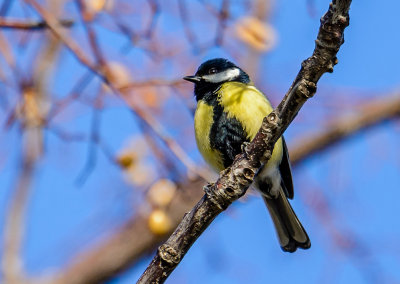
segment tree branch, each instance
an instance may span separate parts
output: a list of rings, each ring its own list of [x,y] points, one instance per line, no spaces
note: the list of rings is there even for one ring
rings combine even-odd
[[[296,145],[290,151],[291,162],[292,166],[296,165],[308,157],[331,146],[347,137],[374,125],[389,119],[400,115],[400,94],[397,93],[395,96],[388,97],[384,99],[380,98],[374,101],[362,105],[358,113],[344,116],[328,124],[327,130],[315,135],[307,135],[302,139],[296,141]]]
[[[6,283],[16,283],[25,281],[24,268],[24,264],[21,257],[21,253],[25,230],[26,210],[28,203],[29,197],[34,171],[35,161],[25,156],[24,155],[22,162],[21,171],[16,182],[15,192],[13,192],[13,198],[10,202],[10,207],[7,214],[4,231],[4,242],[3,247],[4,247],[1,264],[3,279]]]
[[[25,30],[40,30],[44,29],[49,28],[49,27],[45,21],[31,21],[27,20],[9,19],[2,17],[0,17],[0,28],[14,29]],[[60,20],[58,24],[66,28],[67,28],[71,27],[74,23],[74,21],[72,20]]]
[[[344,29],[349,23],[348,11],[352,0],[334,0],[330,5],[328,12],[322,17],[319,31],[313,55],[304,61],[301,69],[285,97],[276,109],[265,118],[261,127],[253,141],[245,148],[244,152],[237,156],[232,166],[223,171],[216,183],[205,187],[206,193],[203,197],[189,213],[185,215],[182,221],[175,231],[165,243],[160,246],[156,255],[137,283],[163,283],[180,262],[191,246],[214,219],[233,202],[245,194],[261,164],[267,162],[271,155],[275,143],[293,120],[304,103],[315,94],[317,81],[326,72],[333,72],[333,67],[337,62],[336,54],[344,41],[343,36]]]

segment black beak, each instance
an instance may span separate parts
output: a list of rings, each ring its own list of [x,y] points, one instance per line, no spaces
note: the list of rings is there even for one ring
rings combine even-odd
[[[196,83],[200,82],[203,79],[199,76],[187,76],[183,77],[183,79],[191,82]]]

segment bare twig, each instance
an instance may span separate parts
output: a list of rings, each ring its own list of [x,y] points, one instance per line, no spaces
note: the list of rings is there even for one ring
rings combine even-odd
[[[218,15],[218,22],[215,40],[215,44],[220,47],[223,43],[224,37],[224,33],[227,23],[226,24],[228,17],[229,19],[229,11],[230,1],[228,0],[224,0],[222,3],[221,8]]]
[[[49,28],[46,22],[44,21],[26,20],[12,19],[1,17],[0,18],[0,28],[9,29],[31,30],[39,30]],[[74,22],[73,20],[60,20],[58,24],[66,28],[73,26]]]
[[[101,72],[94,63],[89,60],[89,58],[83,51],[76,42],[71,39],[64,31],[65,30],[60,29],[60,26],[56,18],[52,15],[50,13],[34,0],[25,0],[25,2],[31,5],[41,16],[45,21],[47,25],[56,37],[60,39],[71,52],[76,56],[78,60],[93,72],[98,75],[104,80],[106,80]]]
[[[194,52],[198,52],[200,50],[196,35],[195,34],[192,30],[190,26],[190,22],[189,22],[187,6],[186,5],[185,0],[178,0],[178,5],[179,9],[180,17],[182,21],[182,25],[184,29],[184,32],[188,42],[192,45]]]
[[[3,33],[0,33],[0,52],[3,56],[7,63],[11,69],[15,69],[16,65],[15,56],[14,58],[13,52],[8,42],[4,36]]]
[[[220,177],[216,183],[205,187],[206,193],[203,197],[189,213],[185,215],[181,223],[167,241],[159,247],[157,254],[137,283],[163,283],[180,262],[191,246],[219,213],[226,209],[231,203],[245,194],[261,164],[266,162],[270,157],[275,143],[297,114],[304,103],[315,94],[317,81],[326,72],[332,72],[337,61],[336,55],[343,41],[343,33],[345,28],[349,23],[348,11],[352,0],[334,0],[331,4],[328,11],[322,18],[315,49],[313,55],[303,62],[301,69],[288,92],[277,108],[265,118],[260,130],[254,139],[245,149],[244,153],[237,156],[232,166],[222,172]]]
[[[198,167],[195,162],[191,159],[177,142],[173,138],[168,135],[161,124],[152,116],[143,110],[138,108],[131,104],[130,105],[131,107],[138,116],[143,119],[143,120],[157,135],[161,140],[167,147],[178,159],[186,168],[194,174],[197,174],[205,180],[209,180],[210,176],[212,176],[208,170],[204,168]]]
[[[40,106],[36,103],[39,101],[38,94],[31,86],[25,86],[23,93],[24,100],[23,115],[21,119],[23,126],[22,153],[19,173],[17,177],[15,187],[5,223],[5,229],[4,246],[2,261],[2,271],[5,283],[25,283],[25,273],[21,256],[25,229],[25,214],[28,203],[32,181],[34,177],[36,163],[42,153],[42,121],[40,115]]]
[[[82,185],[86,180],[95,167],[96,162],[97,158],[97,150],[95,146],[99,143],[100,139],[100,134],[99,132],[101,120],[101,113],[103,105],[102,100],[102,93],[100,92],[96,98],[93,109],[93,113],[91,121],[90,132],[90,138],[88,142],[88,155],[86,161],[86,163],[80,173],[76,180],[77,184]]]
[[[24,157],[22,163],[21,171],[17,180],[13,199],[11,202],[5,226],[4,249],[2,260],[2,272],[4,279],[3,279],[5,283],[19,283],[24,282],[24,276],[23,263],[21,257],[21,249],[24,235],[25,219],[25,212],[30,191],[30,189],[34,171],[34,161]]]
[[[101,50],[95,33],[90,24],[90,21],[91,17],[90,13],[87,9],[85,2],[81,0],[77,0],[76,2],[79,10],[80,10],[81,17],[84,22],[84,26],[86,30],[88,40],[94,56],[97,62],[95,63],[100,67],[105,69],[106,65],[105,59]]]
[[[185,82],[181,79],[172,80],[156,79],[149,79],[151,80],[132,82],[127,85],[123,86],[122,86],[118,89],[122,92],[123,92],[130,89],[144,87],[155,86],[159,86],[176,87],[181,85]]]
[[[86,71],[78,80],[72,88],[69,94],[65,97],[53,103],[52,107],[47,117],[47,122],[49,123],[55,116],[61,112],[70,104],[79,98],[84,90],[85,90],[92,81],[94,77],[93,73],[89,71]]]
[[[161,10],[160,3],[157,1],[159,0],[149,0],[147,1],[151,11],[151,15],[149,17],[149,22],[146,28],[144,29],[143,34],[144,38],[149,39],[153,36],[157,22],[159,18],[159,15]]]

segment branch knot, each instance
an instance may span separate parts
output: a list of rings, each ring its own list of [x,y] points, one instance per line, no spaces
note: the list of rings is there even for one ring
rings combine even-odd
[[[310,98],[315,94],[316,90],[316,85],[315,83],[304,78],[298,83],[298,87],[296,90],[297,95],[303,96],[308,99],[309,98]]]
[[[234,194],[235,190],[234,189],[230,187],[226,187],[225,190],[218,190],[217,188],[218,184],[209,184],[205,186],[204,185],[203,189],[207,197],[212,203],[216,205],[219,210],[224,211],[229,205],[231,203],[230,200]]]
[[[179,263],[181,258],[178,252],[172,247],[167,244],[162,244],[158,249],[158,253],[161,259],[170,265],[175,265]]]

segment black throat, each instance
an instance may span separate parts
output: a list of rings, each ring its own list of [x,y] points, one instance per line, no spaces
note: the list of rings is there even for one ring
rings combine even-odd
[[[194,90],[194,94],[197,102],[198,101],[203,99],[206,101],[210,100],[209,96],[215,96],[216,92],[221,86],[223,84],[229,82],[240,82],[245,84],[249,84],[251,82],[249,77],[246,72],[241,71],[239,76],[234,80],[230,81],[226,81],[217,83],[212,83],[204,81],[202,81],[195,83]]]
[[[223,83],[213,83],[203,82],[199,82],[195,84],[194,89],[194,93],[196,100],[197,101],[202,100],[204,99],[207,103],[211,99],[213,99],[210,97],[215,97],[216,100],[216,91],[220,88]]]

